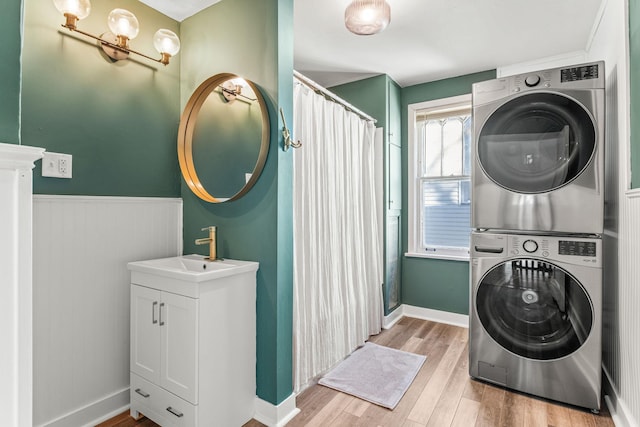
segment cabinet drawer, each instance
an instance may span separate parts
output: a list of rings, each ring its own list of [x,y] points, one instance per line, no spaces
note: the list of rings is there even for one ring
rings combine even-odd
[[[197,407],[154,384],[142,378],[135,374],[131,373],[130,377],[131,389],[131,409],[140,412],[155,422],[165,427],[192,427],[197,425]]]

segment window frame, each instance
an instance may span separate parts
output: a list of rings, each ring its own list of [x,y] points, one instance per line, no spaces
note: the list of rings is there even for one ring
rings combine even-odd
[[[471,110],[472,102],[471,94],[456,96],[421,102],[408,105],[408,163],[407,179],[408,197],[408,251],[404,256],[411,257],[442,259],[460,261],[470,261],[469,248],[458,248],[438,247],[434,250],[428,250],[422,247],[421,241],[422,223],[421,185],[420,166],[420,145],[417,140],[416,118],[419,114],[429,110],[434,111],[452,109],[459,109],[467,105]],[[473,170],[473,152],[470,163]]]

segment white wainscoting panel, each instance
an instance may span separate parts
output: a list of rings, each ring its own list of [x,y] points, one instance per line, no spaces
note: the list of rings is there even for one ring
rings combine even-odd
[[[594,24],[594,30],[588,53],[588,61],[604,60],[606,76],[606,125],[605,226],[603,253],[605,259],[603,289],[603,387],[606,394],[606,401],[617,427],[639,427],[640,417],[640,342],[638,338],[640,319],[640,190],[629,191],[630,166],[629,104],[629,80],[636,77],[628,75],[628,1],[602,0],[601,14]],[[640,171],[632,171],[637,175]]]
[[[624,421],[621,427],[640,427],[640,342],[638,338],[640,321],[640,190],[633,190],[620,199],[621,219],[619,241],[619,279],[617,293],[614,303],[617,307],[616,317],[613,321],[618,330],[613,337],[607,336],[608,345],[605,349],[605,354],[609,351],[610,370],[607,374],[609,380],[613,380],[612,388],[615,408],[618,416]]]
[[[33,306],[34,318],[34,426],[83,426],[117,409],[125,410],[128,404],[129,370],[129,335],[130,279],[126,264],[131,261],[174,256],[182,253],[182,199],[58,196],[34,196]]]

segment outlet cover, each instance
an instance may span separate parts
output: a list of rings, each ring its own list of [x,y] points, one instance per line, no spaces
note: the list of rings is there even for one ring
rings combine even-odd
[[[72,155],[59,153],[45,152],[42,161],[42,176],[45,177],[68,178],[72,178]]]

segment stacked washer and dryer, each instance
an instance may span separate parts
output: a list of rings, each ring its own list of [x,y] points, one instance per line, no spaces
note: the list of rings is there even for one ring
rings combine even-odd
[[[602,242],[604,206],[604,63],[597,62],[529,73],[478,83],[473,86],[474,162],[472,168],[471,302],[470,309],[470,376],[534,395],[598,411],[600,407],[601,379],[602,277]]]

